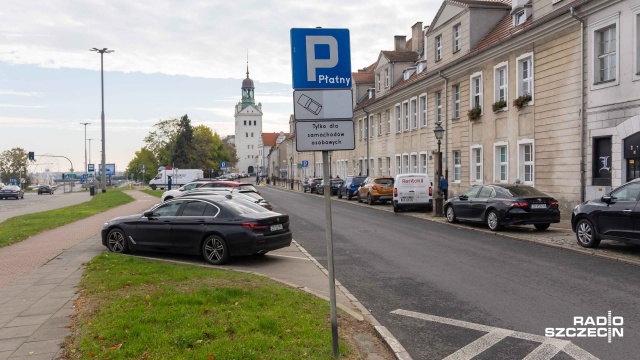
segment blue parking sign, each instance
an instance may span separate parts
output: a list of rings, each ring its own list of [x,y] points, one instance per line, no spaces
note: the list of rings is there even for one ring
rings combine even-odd
[[[221,161],[220,164],[220,168],[222,169],[226,169],[227,165],[226,167],[226,163],[225,161]]]
[[[307,168],[308,166],[308,160],[302,160],[302,166],[303,168]]]
[[[293,89],[340,89],[351,88],[351,66],[349,29],[299,28],[292,28],[290,32],[293,81]]]

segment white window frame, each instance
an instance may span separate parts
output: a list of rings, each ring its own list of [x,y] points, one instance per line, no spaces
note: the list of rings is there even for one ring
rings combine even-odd
[[[379,73],[377,74],[376,75],[376,91],[380,91],[381,89],[381,77]]]
[[[596,90],[619,85],[620,81],[620,63],[621,59],[620,54],[620,13],[618,12],[591,24],[589,27],[590,49],[588,58],[589,58],[589,82],[592,90]],[[599,47],[599,31],[603,30],[611,26],[615,26],[616,40],[616,65],[615,80],[603,82],[596,81],[599,79],[598,59]]]
[[[418,119],[417,115],[418,103],[418,98],[413,96],[410,100],[410,108],[409,106],[410,114],[410,126],[412,130],[414,130],[418,128]]]
[[[461,23],[457,23],[459,24],[454,25],[452,30],[453,36],[453,53],[455,53],[461,50]]]
[[[381,136],[383,134],[382,127],[382,113],[378,113],[378,136]]]
[[[483,72],[482,71],[474,73],[470,77],[470,109],[474,109],[475,105],[474,99],[476,95],[479,96],[479,105],[481,108],[481,115],[484,111],[483,100]],[[474,81],[475,79],[479,79],[479,90],[476,94],[476,92]]]
[[[412,173],[418,173],[418,154],[417,152],[413,152],[411,153],[410,154],[410,169]]]
[[[442,58],[442,36],[441,34],[435,37],[435,61],[437,62],[441,60]]]
[[[470,146],[470,185],[479,184],[483,184],[483,178],[484,174],[483,163],[484,154],[483,153],[483,145],[475,145]],[[480,179],[475,178],[477,175],[476,170],[478,170],[478,166],[480,171]],[[479,150],[479,162],[474,153],[477,150]]]
[[[375,160],[374,158],[370,158],[368,164],[368,169],[369,176],[374,176],[375,166]]]
[[[633,22],[633,60],[632,81],[640,81],[640,3],[637,4],[632,6],[631,7],[633,19],[632,24]]]
[[[402,156],[402,173],[409,173],[409,153],[403,153]]]
[[[405,100],[402,104],[402,112],[403,124],[402,122],[403,127],[403,131],[409,131],[410,124],[409,115],[409,102]]]
[[[428,153],[425,151],[423,151],[419,153],[419,172],[422,173],[427,174],[428,170]]]
[[[435,113],[435,123],[439,125],[442,121],[442,92],[440,91],[436,91],[435,94],[435,108],[436,106]]]
[[[452,86],[452,97],[453,99],[452,104],[453,108],[452,110],[453,118],[456,119],[460,118],[460,84],[456,84]]]
[[[396,163],[396,168],[395,166],[396,175],[401,174],[402,169],[401,162],[401,156],[403,155],[397,154],[395,155]]]
[[[509,183],[509,148],[507,142],[497,142],[493,144],[494,152],[494,174],[493,183]],[[505,161],[502,161],[500,150],[498,150],[504,148],[506,152],[506,157]],[[501,179],[501,174],[503,165],[505,168],[505,180]]]
[[[374,134],[375,125],[374,122],[374,116],[372,113],[369,117],[369,138],[373,138]]]
[[[522,63],[528,60],[530,61],[529,71],[530,77],[528,78],[531,84],[531,100],[527,105],[533,105],[535,98],[535,68],[533,52],[529,52],[521,55],[516,58],[516,98],[522,96],[523,79],[522,76],[523,68]]]
[[[461,151],[457,150],[452,151],[453,159],[453,163],[454,167],[453,172],[453,182],[456,183],[461,183],[461,166],[462,160],[461,155]],[[458,163],[456,163],[456,160],[458,160]]]
[[[516,26],[523,24],[526,20],[527,19],[525,9],[522,9],[514,14],[513,25]]]
[[[391,157],[386,157],[387,167],[387,175],[391,176],[392,175],[391,168]]]
[[[390,86],[390,81],[389,70],[388,68],[384,70],[385,78],[385,88],[387,88],[387,90]]]
[[[387,126],[386,133],[387,135],[390,134],[391,130],[391,112],[390,110],[386,110]]]
[[[394,108],[395,109],[396,125],[396,134],[401,133],[402,131],[402,117],[401,104],[396,104]]]
[[[518,164],[517,178],[520,179],[523,184],[534,186],[535,182],[535,139],[522,139],[517,142],[518,148],[517,156]],[[524,157],[525,155],[524,150],[524,146],[528,145],[532,146],[531,147],[531,151],[532,157],[530,161],[525,161]],[[525,173],[525,166],[532,166],[531,171],[531,177],[530,181],[524,179]]]
[[[383,167],[382,158],[378,158],[378,176],[382,176],[383,174]]]
[[[427,93],[422,93],[424,94],[420,94],[419,98],[420,112],[420,127],[427,127],[427,112],[428,108],[427,103]]]
[[[494,103],[500,101],[500,90],[503,90],[504,94],[504,100],[507,104],[507,105],[500,110],[508,109],[508,102],[509,102],[508,95],[508,62],[503,62],[494,66]],[[501,86],[500,83],[499,72],[503,69],[504,75],[503,83]]]
[[[358,119],[359,136],[359,141],[362,141],[363,139],[363,123],[361,118],[359,121]]]

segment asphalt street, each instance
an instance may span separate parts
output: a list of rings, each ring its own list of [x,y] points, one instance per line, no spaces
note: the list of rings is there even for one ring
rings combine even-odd
[[[336,278],[358,298],[384,326],[388,328],[415,359],[520,359],[525,358],[548,359],[636,359],[640,333],[640,301],[640,270],[637,266],[465,229],[398,214],[344,199],[332,201],[332,215]],[[274,207],[274,211],[290,214],[295,239],[321,263],[326,266],[326,255],[324,202],[320,196],[262,187],[260,192]],[[623,319],[623,325],[616,327],[623,332],[623,337],[613,337],[610,344],[606,337],[544,338],[546,328],[599,327],[603,326],[574,326],[574,317],[607,317],[608,312]],[[555,353],[549,349],[555,340],[572,342],[554,343],[564,349]]]

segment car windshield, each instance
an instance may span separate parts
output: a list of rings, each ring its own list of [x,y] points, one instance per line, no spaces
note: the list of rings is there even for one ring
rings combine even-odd
[[[13,185],[11,185],[3,187],[3,190],[17,190],[21,189],[17,186]]]
[[[542,196],[546,197],[547,195],[536,189],[532,187],[519,185],[520,186],[515,186],[503,187],[506,193],[514,197],[525,196]]]
[[[394,181],[393,179],[389,178],[380,178],[382,179],[377,179],[373,181],[377,184],[392,185],[393,185]]]
[[[338,185],[342,183],[342,180],[332,180],[331,183],[333,185]]]

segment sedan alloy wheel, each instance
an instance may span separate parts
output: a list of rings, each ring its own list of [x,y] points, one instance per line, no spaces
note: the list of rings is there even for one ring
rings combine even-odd
[[[600,240],[595,233],[592,223],[587,219],[581,219],[576,226],[576,237],[580,245],[587,248],[594,248],[598,246],[600,242]]]
[[[225,241],[219,236],[214,235],[206,238],[202,246],[202,253],[205,260],[209,263],[213,265],[221,265],[227,262],[229,256],[229,252],[228,247]]]
[[[496,231],[500,230],[502,226],[501,226],[498,215],[497,211],[493,210],[491,210],[487,215],[487,224],[490,230],[495,231]]]
[[[448,222],[451,223],[456,223],[457,221],[457,220],[453,206],[451,206],[451,205],[447,207],[446,212],[446,217]]]
[[[125,254],[129,252],[129,245],[126,239],[126,234],[120,229],[116,228],[116,229],[111,230],[107,236],[107,247],[111,252]]]

